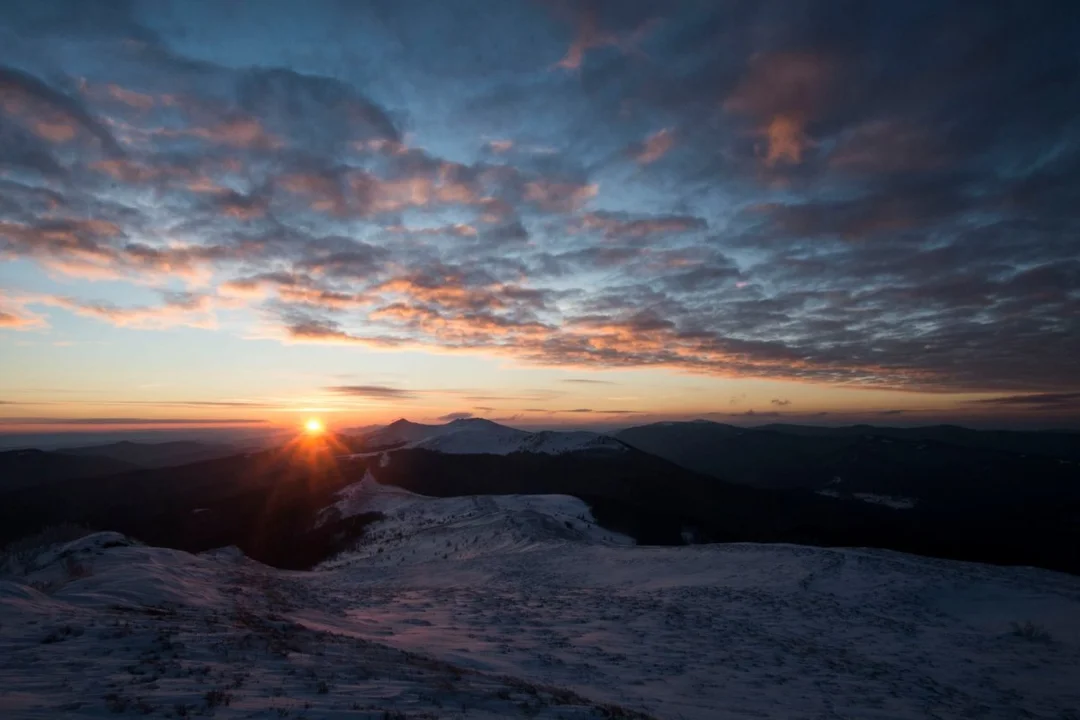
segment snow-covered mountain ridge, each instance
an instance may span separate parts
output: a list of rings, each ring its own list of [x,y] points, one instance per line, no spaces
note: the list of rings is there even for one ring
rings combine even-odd
[[[527,508],[515,499],[490,498],[503,509],[468,514],[438,500],[368,486],[388,516],[382,553],[373,548],[313,572],[275,571],[228,549],[198,555],[140,545],[111,532],[42,551],[29,573],[0,579],[0,716],[6,718],[101,718],[119,715],[247,717],[432,717],[577,719],[881,717],[1067,718],[1080,704],[1080,578],[1047,571],[935,560],[885,551],[743,544],[656,548],[619,545],[598,538],[549,536],[542,525],[528,530],[531,542],[500,550],[493,542],[506,528],[484,526],[485,518],[556,514],[577,509],[554,496]],[[487,547],[483,553],[455,551],[452,544],[471,539]]]
[[[518,452],[553,454],[584,451],[624,452],[626,445],[610,436],[584,431],[548,431],[530,432],[509,427],[485,419],[471,418],[455,420],[442,425],[425,425],[401,419],[382,428],[361,435],[364,445],[372,449],[393,447],[397,449],[425,449],[451,454],[492,454],[505,455]]]
[[[385,518],[368,527],[355,549],[323,565],[329,568],[362,560],[366,563],[394,564],[398,562],[472,557],[529,550],[548,544],[555,546],[567,543],[613,545],[634,545],[632,538],[603,528],[597,523],[588,505],[578,498],[566,495],[492,495],[433,498],[378,483],[369,471],[361,482],[348,486],[339,493],[340,500],[320,513],[320,520],[348,518],[366,512],[380,512]],[[390,463],[392,455],[388,453],[382,456]]]

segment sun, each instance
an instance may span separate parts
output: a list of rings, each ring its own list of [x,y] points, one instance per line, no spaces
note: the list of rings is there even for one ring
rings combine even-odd
[[[323,433],[325,429],[324,423],[319,418],[310,418],[305,421],[304,426],[305,432],[312,435],[317,435]]]

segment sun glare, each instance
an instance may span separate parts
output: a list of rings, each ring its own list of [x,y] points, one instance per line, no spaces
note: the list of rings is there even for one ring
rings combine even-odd
[[[311,418],[305,421],[304,426],[305,431],[309,434],[315,435],[320,434],[326,429],[322,421],[316,418]]]

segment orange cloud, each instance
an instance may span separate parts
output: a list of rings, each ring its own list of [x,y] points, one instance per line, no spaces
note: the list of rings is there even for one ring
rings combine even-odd
[[[153,96],[144,94],[129,90],[114,84],[108,84],[107,89],[109,96],[133,108],[143,110],[147,110],[151,108],[155,105],[155,100]]]
[[[339,217],[346,217],[350,212],[349,203],[338,181],[332,178],[315,174],[293,173],[278,178],[278,183],[281,188],[293,194],[305,196],[309,199],[309,206],[313,210]]]
[[[635,50],[637,44],[654,23],[648,20],[631,33],[622,37],[615,33],[601,30],[595,10],[589,6],[582,9],[577,18],[577,33],[563,58],[554,65],[555,68],[567,70],[579,70],[588,51],[608,47],[617,47],[626,52]]]
[[[443,163],[434,176],[424,174],[391,180],[380,180],[367,175],[353,185],[357,193],[367,198],[369,210],[376,213],[400,211],[412,207],[418,208],[439,204],[460,204],[467,205],[478,204],[481,200],[476,190],[468,183],[458,177],[457,166]]]
[[[163,172],[158,168],[150,167],[125,159],[110,159],[92,163],[91,169],[102,172],[119,181],[132,184],[149,182],[160,177]]]
[[[599,185],[595,184],[562,183],[542,180],[527,183],[525,187],[525,199],[550,212],[567,212],[577,210],[589,200],[598,194]]]
[[[40,137],[54,143],[61,143],[68,142],[75,138],[77,131],[76,125],[72,122],[60,118],[53,120],[40,120],[32,124],[33,131]]]
[[[480,220],[485,223],[494,224],[502,222],[514,216],[515,210],[510,204],[503,200],[491,197],[481,198],[480,203],[481,211]]]
[[[304,304],[333,309],[344,309],[369,302],[364,295],[312,288],[289,286],[280,286],[278,290],[278,296],[281,300],[292,303]]]
[[[767,166],[772,167],[781,162],[792,164],[799,164],[805,151],[811,144],[804,131],[802,124],[790,117],[779,115],[772,119],[765,131],[765,136],[767,140],[767,147],[764,160]]]
[[[636,154],[635,159],[643,165],[647,165],[657,161],[665,155],[674,146],[674,136],[670,129],[665,128],[654,133],[647,137]]]
[[[770,168],[780,163],[795,164],[801,163],[806,150],[814,144],[806,132],[806,125],[824,112],[834,83],[834,65],[818,54],[778,53],[758,56],[752,60],[744,78],[724,103],[724,110],[754,118],[758,124],[757,132],[766,140],[763,160]]]
[[[330,321],[320,320],[299,320],[288,325],[285,329],[285,338],[293,342],[324,344],[362,345],[373,348],[394,349],[409,345],[406,341],[394,337],[362,336],[352,334],[342,330],[338,324]]]
[[[154,275],[182,276],[193,280],[204,276],[203,266],[215,261],[231,259],[236,253],[218,246],[180,245],[152,246],[144,243],[126,242],[123,231],[112,222],[95,219],[77,219],[68,218],[42,222],[35,226],[0,221],[0,239],[6,240],[6,247],[0,246],[0,256],[36,258],[44,266],[71,276],[89,279],[114,279],[124,277],[142,282]]]
[[[263,217],[266,213],[267,209],[266,201],[259,197],[248,197],[232,192],[228,192],[217,201],[217,205],[223,215],[238,220],[247,221]]]
[[[595,18],[591,13],[584,16],[578,32],[563,58],[555,64],[555,67],[567,70],[578,70],[581,66],[587,51],[607,46],[617,45],[619,41],[618,37],[612,33],[603,33],[598,30]]]
[[[414,332],[419,331],[429,336],[427,344],[442,347],[456,348],[464,344],[482,347],[516,338],[547,336],[554,328],[534,320],[520,320],[477,311],[464,314],[443,313],[431,307],[404,303],[394,303],[372,311],[367,318],[372,321],[387,321],[406,326]]]
[[[25,306],[25,299],[0,296],[0,329],[21,330],[46,326],[45,318],[30,311]]]
[[[34,76],[8,67],[0,67],[0,108],[7,114],[20,120],[27,128],[41,137],[52,142],[67,142],[80,135],[90,136],[96,139],[104,150],[114,155],[121,155],[122,151],[109,131],[96,119],[86,111],[78,101],[55,89]]]
[[[218,286],[218,290],[228,296],[246,298],[255,298],[266,297],[268,290],[268,283],[258,278],[240,278],[227,281]]]
[[[104,321],[119,327],[127,327],[141,329],[164,329],[181,326],[209,329],[217,328],[211,298],[183,293],[167,293],[163,304],[159,306],[120,307],[102,303],[87,302],[61,296],[36,296],[32,302],[61,308],[82,316]]]
[[[284,146],[284,141],[266,131],[257,119],[248,117],[231,119],[219,124],[207,127],[196,127],[184,132],[216,143],[239,148],[278,149]]]

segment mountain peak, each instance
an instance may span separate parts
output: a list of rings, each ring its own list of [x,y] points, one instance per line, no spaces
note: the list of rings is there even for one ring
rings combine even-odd
[[[453,420],[448,423],[451,426],[459,427],[464,426],[474,427],[478,428],[483,427],[507,427],[493,421],[483,418],[458,418]]]
[[[420,449],[453,454],[508,454],[518,452],[549,454],[582,451],[623,451],[626,445],[616,439],[589,432],[580,431],[568,432],[552,431],[530,432],[506,426],[484,418],[458,418],[444,424],[430,425],[413,423],[405,419],[400,419],[365,436],[365,441],[369,448],[381,448],[398,447]]]

